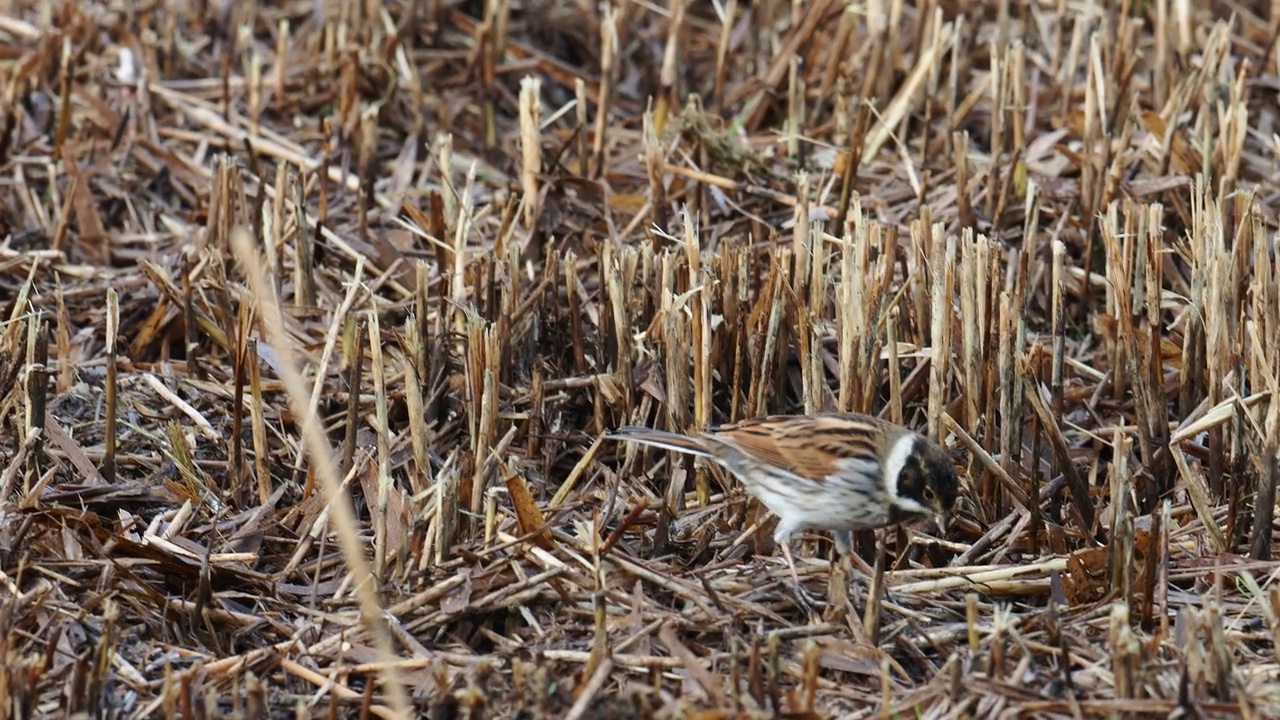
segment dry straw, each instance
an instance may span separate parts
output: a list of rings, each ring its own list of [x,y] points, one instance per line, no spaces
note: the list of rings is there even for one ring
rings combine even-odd
[[[396,717],[1278,717],[1280,610],[1273,527],[1280,466],[1280,268],[1276,253],[1275,10],[1233,5],[1230,17],[1182,0],[1095,6],[1066,3],[635,2],[321,3],[307,9],[251,1],[200,6],[13,2],[0,17],[0,492],[0,702],[18,714]],[[771,532],[774,519],[731,478],[700,460],[606,442],[605,431],[630,423],[686,432],[763,413],[870,412],[930,434],[952,451],[967,487],[947,535],[927,523],[859,535],[854,557],[832,564],[826,537],[807,533],[794,547],[804,585],[823,600],[811,615],[795,605]]]

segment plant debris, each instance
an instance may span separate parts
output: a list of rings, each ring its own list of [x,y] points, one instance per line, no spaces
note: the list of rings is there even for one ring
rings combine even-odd
[[[54,3],[16,0],[0,17],[0,702],[11,717],[349,717],[519,718],[1280,717],[1280,590],[1274,533],[1280,457],[1280,265],[1276,251],[1278,76],[1274,8],[1188,4],[735,2],[514,2]],[[769,514],[730,477],[701,460],[606,441],[607,431],[630,423],[684,432],[767,413],[870,412],[926,433],[952,452],[968,487],[945,535],[929,523],[859,534],[851,561],[834,561],[826,535],[808,533],[794,545],[802,582],[821,602],[809,613],[795,602]]]

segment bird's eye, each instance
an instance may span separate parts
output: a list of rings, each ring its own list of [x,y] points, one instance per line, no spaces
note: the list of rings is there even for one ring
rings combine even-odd
[[[927,501],[933,501],[936,496],[935,492],[932,487],[925,486],[923,493],[924,497]]]

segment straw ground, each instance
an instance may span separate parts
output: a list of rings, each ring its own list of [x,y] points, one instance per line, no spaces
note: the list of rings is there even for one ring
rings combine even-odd
[[[0,3],[0,699],[9,716],[665,717],[1280,717],[1280,600],[1273,537],[1280,407],[1280,274],[1276,259],[1278,11],[1261,3],[751,2],[528,0],[149,3],[9,1]],[[931,435],[952,450],[971,488],[946,536],[927,525],[863,534],[853,568],[829,563],[829,541],[811,534],[795,547],[805,585],[827,601],[810,617],[793,603],[768,516],[730,477],[685,458],[603,442],[604,432],[627,423],[687,431],[756,414],[836,410],[873,412]]]

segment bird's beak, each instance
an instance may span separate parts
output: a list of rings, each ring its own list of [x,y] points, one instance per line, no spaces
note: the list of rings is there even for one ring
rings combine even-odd
[[[946,536],[950,522],[950,513],[945,511],[937,513],[936,522],[940,536]]]

